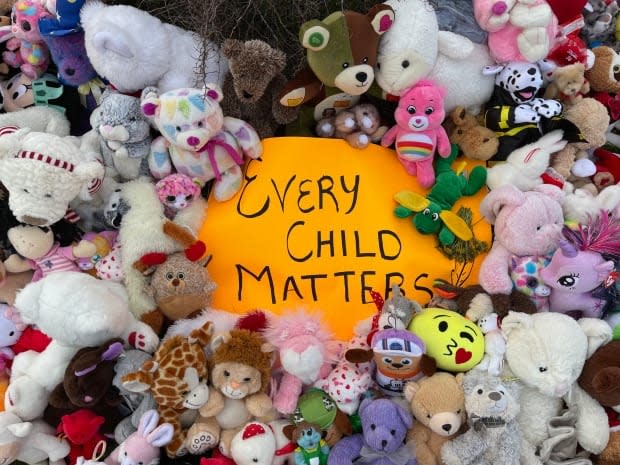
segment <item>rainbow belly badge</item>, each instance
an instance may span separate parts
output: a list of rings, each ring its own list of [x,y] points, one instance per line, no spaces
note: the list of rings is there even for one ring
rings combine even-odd
[[[418,160],[430,157],[433,155],[435,145],[433,140],[425,134],[421,133],[412,133],[401,136],[396,142],[395,148],[400,157],[409,160]]]

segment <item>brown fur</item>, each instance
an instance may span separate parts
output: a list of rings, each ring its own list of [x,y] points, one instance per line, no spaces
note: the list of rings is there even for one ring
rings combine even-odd
[[[544,98],[549,99],[557,99],[566,104],[572,105],[582,99],[584,95],[588,93],[590,89],[589,83],[585,80],[585,67],[583,63],[579,62],[556,68],[553,72],[551,77],[552,81],[547,87],[544,94]]]
[[[224,115],[241,119],[247,122],[255,129],[261,138],[272,137],[280,124],[288,124],[297,117],[298,109],[285,107],[281,105],[277,97],[286,80],[282,72],[286,64],[286,55],[282,51],[272,48],[265,42],[258,40],[252,40],[245,42],[228,38],[222,45],[222,52],[229,61],[230,72],[225,76],[223,87],[224,98],[221,103]]]
[[[343,110],[336,115],[324,118],[317,122],[315,131],[319,137],[336,138],[343,138],[352,146],[356,148],[364,148],[368,146],[370,142],[379,143],[382,137],[387,131],[387,126],[381,126],[380,114],[374,105],[366,103],[356,105],[347,110]]]
[[[605,46],[592,48],[595,58],[593,66],[585,72],[586,79],[588,80],[593,91],[600,92],[616,93],[620,92],[620,73],[614,73],[613,69],[613,63],[617,56],[616,52],[611,47]]]
[[[497,152],[499,145],[499,140],[494,132],[481,124],[474,115],[467,113],[464,107],[459,106],[454,109],[446,123],[450,142],[457,144],[460,150],[467,158],[486,161],[493,157]]]

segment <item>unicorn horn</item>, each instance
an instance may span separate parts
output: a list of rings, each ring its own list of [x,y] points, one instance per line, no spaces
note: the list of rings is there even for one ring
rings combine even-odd
[[[565,257],[572,258],[576,257],[578,253],[578,251],[575,246],[568,241],[561,239],[559,242],[559,248],[561,249],[562,253]]]

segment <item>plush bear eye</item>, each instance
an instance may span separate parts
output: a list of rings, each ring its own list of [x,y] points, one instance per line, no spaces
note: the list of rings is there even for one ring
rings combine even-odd
[[[431,107],[427,107],[425,110],[425,114],[430,115],[434,112],[434,108]]]
[[[539,366],[539,372],[543,373],[547,371],[548,370],[547,367],[545,367],[541,366],[540,368]]]
[[[382,69],[381,68],[381,65],[378,61],[376,65],[378,70]]]
[[[14,331],[10,331],[9,336],[11,336],[11,337],[15,334]]]
[[[171,280],[175,277],[174,276],[172,272],[168,272],[167,274],[166,272],[166,279]]]
[[[43,195],[45,196],[43,197],[48,198],[52,198],[52,194],[51,193],[47,193]]]
[[[203,121],[199,121],[197,124],[198,127],[203,127],[204,125]]]
[[[258,458],[254,458],[251,460],[255,463],[258,463]]]
[[[349,63],[348,62],[345,62],[342,64],[342,68],[345,69],[349,67]]]
[[[229,377],[230,376],[230,372],[226,370],[225,369],[223,373],[225,377]]]
[[[390,434],[393,436],[395,436],[396,432],[396,430],[392,429],[391,431],[390,429]]]
[[[411,105],[407,107],[407,112],[410,114],[414,114],[416,113],[416,109],[415,106]]]
[[[456,413],[456,414],[460,414],[461,413],[461,409],[458,409]]]
[[[483,394],[483,390],[482,389],[478,389],[477,392],[480,396],[481,395]]]
[[[29,193],[29,190],[24,188],[23,191],[25,193]]]
[[[172,196],[170,195],[166,197],[166,201],[170,202],[174,202],[176,200],[176,196]]]
[[[185,277],[183,272],[179,272],[178,274],[177,272],[177,278],[181,280],[185,279],[183,278]]]
[[[176,126],[176,128],[175,128],[177,132],[181,132],[182,128],[180,126]]]
[[[401,64],[402,68],[407,68],[411,65],[410,64],[409,60],[403,60]]]
[[[431,415],[429,414],[427,414],[427,418],[430,419],[431,417]]]
[[[613,68],[614,75],[615,74],[620,72],[620,65],[615,65]]]
[[[137,120],[138,119],[134,116],[133,116],[129,118],[129,121],[132,122],[136,122]]]
[[[251,378],[250,377],[246,377],[242,380],[245,382],[250,382],[251,380]]]
[[[374,430],[376,429],[376,425],[375,424],[371,424],[370,426],[371,430],[375,431]]]
[[[368,62],[368,57],[364,57],[362,60],[363,65],[364,64],[367,64]]]

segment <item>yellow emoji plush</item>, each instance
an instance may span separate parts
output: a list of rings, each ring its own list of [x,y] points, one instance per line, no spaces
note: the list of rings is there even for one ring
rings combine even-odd
[[[476,324],[455,312],[437,308],[426,308],[419,314],[415,316],[409,325],[408,329],[417,335],[424,343],[426,347],[426,354],[435,359],[437,368],[452,372],[466,372],[478,364],[484,356],[484,335]]]

